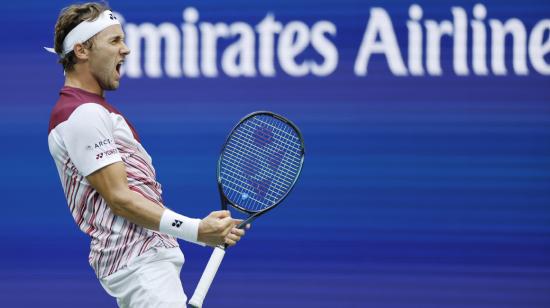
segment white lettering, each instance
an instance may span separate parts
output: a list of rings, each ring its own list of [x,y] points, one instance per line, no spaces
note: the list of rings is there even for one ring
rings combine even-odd
[[[472,44],[472,52],[473,70],[475,74],[480,75],[488,75],[488,70],[486,62],[486,28],[483,22],[486,16],[486,8],[481,4],[476,4],[473,9],[473,13],[475,20],[471,21],[473,41]]]
[[[241,22],[237,22],[230,25],[229,31],[231,36],[239,36],[238,40],[229,46],[224,52],[222,58],[222,66],[225,73],[229,76],[234,77],[245,76],[250,77],[255,76],[256,72],[254,64],[255,55],[255,37],[253,29],[248,24]]]
[[[309,75],[327,77],[338,69],[340,50],[336,47],[338,29],[334,23],[324,20],[316,22],[310,27],[304,21],[292,20],[285,23],[277,21],[273,13],[268,13],[256,26],[242,21],[230,23],[200,21],[199,11],[193,7],[187,7],[182,11],[180,24],[165,22],[158,24],[147,22],[139,24],[127,23],[122,15],[114,13],[121,23],[126,34],[126,42],[131,51],[120,73],[130,78],[175,78],[218,77],[220,72],[231,78],[260,76],[273,77],[281,71],[291,76],[298,77]],[[442,54],[442,41],[452,39],[452,62],[454,75],[463,76],[473,74],[478,76],[497,75],[508,75],[505,52],[512,61],[512,73],[518,75],[529,75],[528,62],[536,72],[543,75],[550,75],[550,63],[547,58],[550,51],[550,19],[539,20],[531,30],[518,18],[511,18],[504,21],[489,19],[486,7],[479,2],[472,8],[472,19],[468,21],[468,14],[464,7],[454,6],[450,8],[449,20],[422,19],[427,14],[419,4],[409,6],[406,24],[407,38],[398,40],[393,22],[385,8],[372,7],[354,61],[354,74],[366,77],[372,55],[385,57],[390,73],[396,76],[422,76],[426,75],[439,76],[443,74],[442,62],[449,63],[450,54]],[[399,44],[406,48],[407,56],[405,65]],[[308,58],[311,51],[316,52],[320,57]],[[511,46],[506,51],[507,40],[511,40]],[[403,24],[396,23],[395,27],[401,28]],[[471,27],[471,39],[469,33]]]
[[[467,16],[463,8],[457,7],[452,7],[452,14],[454,19],[453,52],[453,64],[454,70],[456,74],[464,76],[469,74],[467,62]]]
[[[451,22],[446,20],[438,24],[436,21],[430,20],[426,20],[425,25],[427,29],[427,70],[430,75],[442,75],[442,69],[440,63],[440,49],[441,39],[443,35],[453,36],[453,26]]]
[[[144,23],[138,26],[137,25],[128,23],[125,27],[127,38],[126,40],[129,48],[132,52],[128,55],[126,73],[130,77],[141,77],[142,73],[140,64],[141,58],[141,40],[144,39],[145,59],[145,72],[148,77],[154,78],[158,78],[162,77],[161,62],[161,50],[160,45],[162,37],[166,43],[165,54],[166,58],[165,65],[165,69],[168,76],[173,77],[181,77],[180,62],[180,35],[178,29],[174,24],[168,23],[161,23],[158,27],[150,23]]]
[[[276,22],[272,14],[269,14],[255,27],[259,34],[259,69],[260,73],[264,76],[272,77],[276,75],[276,72],[274,66],[274,36],[279,33],[282,29],[282,25],[280,22]]]
[[[327,33],[335,38],[337,30],[333,23],[326,21],[319,21],[312,27],[311,40],[313,48],[324,58],[324,62],[320,64],[313,62],[311,68],[311,72],[317,76],[325,76],[329,75],[337,68],[338,62],[338,50],[334,44],[323,34]]]
[[[369,59],[373,53],[382,53],[385,55],[392,73],[398,76],[403,76],[408,73],[402,59],[392,23],[386,11],[380,8],[373,8],[371,11],[371,17],[368,22],[358,54],[356,58],[354,69],[356,75],[361,76],[367,75]],[[380,41],[376,41],[377,36],[380,36]]]
[[[424,74],[424,70],[422,64],[422,46],[423,42],[422,33],[422,29],[418,21],[422,18],[422,8],[416,4],[412,4],[409,9],[409,17],[411,20],[407,22],[407,26],[409,34],[408,40],[408,60],[409,70],[412,76],[420,76]]]
[[[200,74],[198,64],[198,31],[195,25],[199,18],[199,13],[195,8],[191,7],[183,10],[183,19],[185,23],[182,25],[183,41],[183,72],[186,76],[191,77],[198,77]]]
[[[536,71],[542,74],[546,75],[550,75],[550,64],[545,61],[545,57],[550,51],[550,38],[547,37],[546,41],[543,42],[544,35],[546,31],[550,31],[550,19],[546,19],[537,23],[533,29],[530,36],[529,45],[529,54],[530,60],[532,64]]]
[[[307,25],[301,22],[295,21],[289,23],[281,32],[278,44],[278,56],[281,66],[285,72],[292,76],[297,77],[306,75],[309,71],[309,67],[307,60],[302,62],[301,64],[296,63],[295,58],[306,49],[309,44],[310,38],[310,34]]]
[[[506,75],[507,73],[505,62],[505,37],[507,34],[511,34],[513,38],[513,67],[517,75],[528,75],[528,69],[526,63],[526,31],[522,22],[515,18],[507,20],[504,24],[501,21],[494,19],[489,20],[489,24],[491,28],[492,44],[492,61],[491,63],[493,72],[497,75]]]

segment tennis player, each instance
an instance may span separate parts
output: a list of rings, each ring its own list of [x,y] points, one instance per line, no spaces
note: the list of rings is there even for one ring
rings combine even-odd
[[[231,218],[228,211],[214,211],[202,220],[186,217],[165,207],[161,195],[161,186],[157,181],[151,158],[142,145],[135,129],[125,117],[104,98],[105,91],[118,89],[120,81],[120,68],[130,51],[124,42],[124,34],[118,19],[105,5],[95,3],[68,6],[61,11],[55,26],[54,48],[47,49],[56,53],[59,57],[65,73],[65,82],[50,118],[48,140],[49,150],[55,161],[70,211],[78,227],[91,237],[89,262],[107,293],[116,298],[119,307],[185,307],[187,299],[180,279],[180,272],[184,259],[176,238],[198,244],[214,246],[225,243],[233,246],[246,232],[234,227],[241,221]]]

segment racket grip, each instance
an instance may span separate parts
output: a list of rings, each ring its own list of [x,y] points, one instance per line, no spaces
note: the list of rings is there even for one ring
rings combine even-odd
[[[219,267],[223,259],[225,254],[225,250],[219,246],[214,248],[214,250],[211,256],[203,273],[199,282],[189,303],[190,307],[201,308],[206,295],[209,289]]]

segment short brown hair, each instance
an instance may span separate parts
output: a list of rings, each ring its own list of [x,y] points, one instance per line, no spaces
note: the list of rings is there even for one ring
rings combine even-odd
[[[92,21],[96,19],[106,10],[111,8],[105,3],[88,2],[90,3],[79,4],[75,4],[64,8],[60,13],[55,26],[54,43],[54,48],[57,54],[61,55],[63,51],[63,42],[68,33],[84,20]],[[59,63],[62,64],[64,71],[71,71],[76,63],[76,57],[72,51],[59,59]],[[83,43],[86,48],[92,48],[93,41],[92,38]]]

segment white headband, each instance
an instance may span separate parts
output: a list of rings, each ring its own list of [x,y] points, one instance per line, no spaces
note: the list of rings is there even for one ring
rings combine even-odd
[[[71,52],[76,44],[85,42],[98,33],[108,27],[112,25],[116,25],[120,23],[115,15],[109,10],[105,10],[96,20],[92,21],[84,21],[79,24],[73,29],[68,33],[63,42],[63,52],[59,55],[63,57],[70,52]],[[56,53],[54,48],[43,47],[49,52]]]

